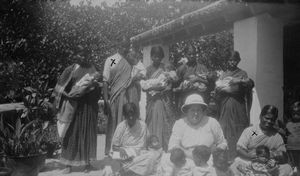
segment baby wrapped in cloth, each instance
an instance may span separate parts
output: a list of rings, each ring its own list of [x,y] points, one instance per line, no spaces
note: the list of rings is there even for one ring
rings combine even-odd
[[[147,90],[151,88],[160,87],[165,87],[165,89],[168,85],[168,79],[175,80],[177,79],[177,75],[172,65],[167,65],[165,68],[166,71],[165,71],[156,78],[152,79],[145,80],[141,80],[140,84],[143,89],[143,90]],[[160,92],[158,91],[153,90],[149,91],[149,94],[153,96]]]
[[[84,76],[77,82],[75,84],[71,89],[69,93],[63,92],[63,94],[66,98],[62,103],[61,107],[57,115],[58,120],[57,123],[58,133],[61,138],[65,138],[64,137],[69,126],[71,122],[75,112],[77,108],[77,101],[72,98],[77,98],[88,92],[93,90],[96,87],[92,86],[100,77],[100,73],[96,72],[92,74],[87,74]]]

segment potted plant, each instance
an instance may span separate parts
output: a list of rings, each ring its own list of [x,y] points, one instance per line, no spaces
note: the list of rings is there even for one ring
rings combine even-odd
[[[47,99],[43,98],[37,90],[30,87],[26,87],[25,89],[28,94],[25,97],[23,102],[25,107],[17,117],[15,124],[5,123],[2,117],[0,123],[0,145],[0,149],[5,153],[7,166],[13,170],[12,176],[37,176],[40,170],[44,166],[46,157],[45,142],[48,139],[45,137],[48,127],[49,129],[49,121],[52,115],[50,109],[51,105]]]

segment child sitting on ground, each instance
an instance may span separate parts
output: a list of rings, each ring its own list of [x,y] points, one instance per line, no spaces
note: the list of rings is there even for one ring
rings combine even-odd
[[[226,150],[220,149],[218,148],[214,150],[213,155],[213,160],[212,175],[217,176],[232,176],[234,175],[231,169],[230,168],[231,163],[228,160],[228,151]]]
[[[158,170],[158,176],[191,176],[193,175],[192,171],[194,167],[194,164],[192,160],[186,158],[185,154],[183,150],[179,148],[175,148],[171,150],[170,153],[165,153],[162,157]]]
[[[278,166],[275,160],[274,159],[270,159],[270,151],[268,147],[267,146],[261,145],[256,148],[256,158],[252,160],[251,164],[247,166],[245,166],[239,165],[238,168],[241,172],[247,176],[274,176],[278,175]]]
[[[208,159],[209,160],[211,153],[211,152],[210,148],[204,145],[200,145],[195,147],[192,153],[193,155],[193,159],[196,166],[193,169],[193,176],[212,176],[212,172],[211,168],[207,163]]]
[[[177,78],[177,76],[173,66],[170,64],[169,64],[165,66],[165,71],[156,78],[152,79],[145,80],[141,80],[141,82],[140,83],[143,90],[148,90],[152,88],[165,88],[169,85],[168,82],[170,80],[176,80]],[[153,90],[149,91],[149,94],[153,96],[160,92],[158,91]]]

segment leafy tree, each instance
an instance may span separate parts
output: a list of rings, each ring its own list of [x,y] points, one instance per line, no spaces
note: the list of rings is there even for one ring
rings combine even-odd
[[[89,55],[86,59],[94,63],[99,71],[102,71],[104,59],[115,52],[115,45],[120,41],[123,36],[131,37],[165,23],[182,15],[200,8],[208,3],[190,2],[177,2],[169,1],[153,3],[139,2],[133,2],[119,3],[114,6],[108,6],[104,3],[100,6],[93,6],[90,4],[82,4],[78,6],[71,6],[68,1],[52,1],[42,0],[30,1],[16,0],[12,1],[8,0],[1,1],[0,19],[0,103],[11,102],[18,102],[22,100],[22,88],[28,86],[43,90],[54,87],[57,78],[66,66],[74,62],[73,58],[76,46],[80,45],[89,49]],[[224,51],[232,46],[231,32],[223,32],[218,34],[201,37],[191,41],[186,41],[177,43],[171,46],[171,54],[174,61],[178,60],[181,57],[183,49],[186,43],[193,42],[198,46],[201,59],[213,69],[220,67],[225,56]],[[213,62],[209,63],[211,59]]]

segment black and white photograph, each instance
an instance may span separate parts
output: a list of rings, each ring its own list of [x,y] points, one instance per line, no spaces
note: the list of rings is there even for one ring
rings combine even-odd
[[[300,1],[293,0],[108,0],[0,0],[0,176],[219,176],[300,176]]]

